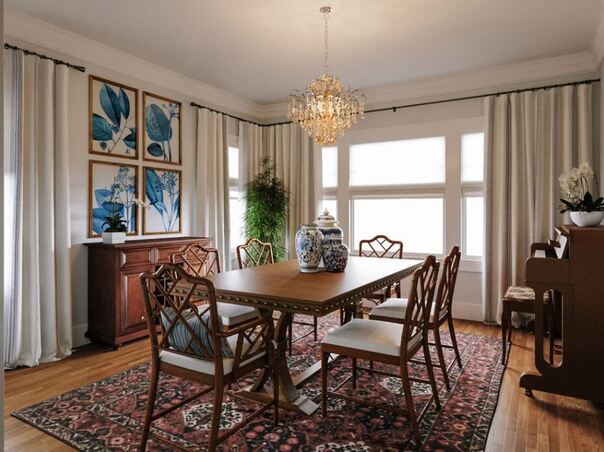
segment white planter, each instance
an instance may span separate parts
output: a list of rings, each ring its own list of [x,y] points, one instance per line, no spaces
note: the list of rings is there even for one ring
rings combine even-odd
[[[570,214],[571,219],[574,224],[580,227],[589,227],[596,226],[600,224],[604,218],[604,211],[583,212],[581,211],[571,211]]]
[[[103,243],[108,244],[116,244],[123,243],[125,242],[126,234],[125,232],[103,232],[102,235]]]

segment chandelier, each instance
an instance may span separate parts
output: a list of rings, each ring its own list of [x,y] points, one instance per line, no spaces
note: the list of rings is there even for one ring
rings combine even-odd
[[[329,53],[328,48],[328,20],[331,7],[323,7],[319,10],[324,16],[325,29],[324,34],[324,74],[319,78],[314,80],[303,92],[293,91],[290,95],[290,100],[288,108],[288,118],[302,127],[309,135],[314,137],[317,144],[324,145],[331,145],[335,144],[337,136],[340,136],[356,122],[359,117],[363,117],[365,98],[364,94],[359,90],[352,90],[335,77],[328,74]]]

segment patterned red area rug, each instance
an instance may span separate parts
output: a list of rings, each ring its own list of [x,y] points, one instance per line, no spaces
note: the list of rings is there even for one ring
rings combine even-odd
[[[440,389],[442,409],[436,412],[433,402],[421,424],[422,445],[415,444],[410,424],[405,416],[336,398],[330,398],[327,418],[323,419],[319,412],[310,417],[281,410],[280,426],[273,426],[269,410],[220,445],[223,450],[244,451],[274,450],[284,451],[456,450],[475,451],[484,449],[497,402],[504,367],[501,363],[501,341],[495,338],[457,334],[463,365],[462,370],[454,363],[450,369],[451,391],[446,391],[438,369],[435,369]],[[76,449],[89,451],[112,450],[134,451],[138,448],[147,395],[148,365],[142,365],[13,413],[15,417],[63,441]],[[203,450],[207,448],[207,437],[212,407],[211,393],[202,398],[194,400],[154,422],[147,450],[162,451],[182,449]],[[399,379],[360,371],[356,396],[405,406]],[[164,409],[199,391],[201,386],[162,374],[158,402]],[[311,365],[318,359],[319,343],[315,343],[310,335],[294,344],[294,355],[288,361],[296,374]],[[258,406],[227,394],[223,408],[221,428],[228,429],[252,412]],[[330,388],[349,375],[349,360],[343,359],[336,361],[330,372]],[[430,390],[428,385],[413,383],[412,389],[418,412],[429,398]],[[320,396],[320,378],[318,374],[300,389],[307,396]],[[337,326],[335,316],[319,319],[320,337]],[[253,383],[253,375],[238,384],[235,390]],[[445,349],[447,363],[454,359],[452,350]],[[307,327],[296,324],[296,333],[301,335]],[[414,373],[423,376],[423,366],[416,366]]]

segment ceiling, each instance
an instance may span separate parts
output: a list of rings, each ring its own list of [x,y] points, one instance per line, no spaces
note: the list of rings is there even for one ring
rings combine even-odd
[[[325,4],[333,7],[330,29],[330,70],[352,87],[365,89],[385,85],[590,50],[602,18],[602,0],[237,0],[101,0],[4,0],[7,7],[95,40],[261,104],[282,102],[293,88],[303,88],[322,71],[323,19],[318,9]]]

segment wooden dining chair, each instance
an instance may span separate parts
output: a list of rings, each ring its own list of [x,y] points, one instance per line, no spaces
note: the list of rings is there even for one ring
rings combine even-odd
[[[322,386],[322,415],[326,417],[327,407],[327,395],[338,397],[380,408],[399,414],[406,414],[410,420],[415,438],[419,444],[419,423],[426,412],[433,399],[437,408],[440,409],[440,402],[436,385],[428,343],[428,316],[435,290],[439,266],[434,256],[428,256],[421,267],[414,272],[408,300],[409,301],[404,324],[375,320],[353,319],[327,335],[321,344],[322,366],[321,382]],[[404,395],[407,408],[406,413],[396,407],[362,399],[337,392],[348,380],[352,380],[352,388],[356,390],[357,370],[357,362],[360,358],[399,367],[399,374],[393,374],[377,369],[363,368],[364,371],[401,378]],[[328,365],[331,353],[352,358],[352,373],[329,392],[327,387]],[[432,397],[417,416],[411,391],[411,381],[427,383],[432,387]],[[410,362],[425,365],[428,373],[428,380],[410,377],[408,366]],[[423,349],[424,361],[415,361],[414,356]]]
[[[206,248],[197,242],[189,245],[181,251],[170,255],[170,261],[181,266],[189,274],[196,277],[205,277],[209,275],[213,275],[221,272],[219,252],[216,248]],[[250,307],[218,302],[217,307],[218,313],[224,326],[231,327],[243,322],[256,318],[259,314],[257,309]]]
[[[255,238],[251,238],[244,244],[236,247],[239,269],[274,263],[272,248],[271,244],[267,242],[263,242]],[[300,321],[292,320],[289,326],[288,339],[288,352],[291,357],[293,350],[293,324],[305,325],[313,327],[311,331],[297,338],[297,340],[301,339],[312,333],[316,342],[318,338],[318,321],[316,316],[313,316],[313,322],[311,323]]]
[[[448,366],[444,358],[443,347],[453,349],[458,366],[462,369],[462,363],[456,339],[452,314],[453,298],[461,257],[461,253],[458,246],[453,246],[448,254],[444,259],[441,266],[442,270],[438,287],[437,294],[429,315],[428,327],[433,333],[435,342],[429,344],[435,346],[438,358],[437,366],[441,369],[446,388],[450,390],[450,382],[448,376]],[[368,317],[372,319],[400,323],[404,323],[406,319],[406,311],[409,304],[406,298],[390,298],[383,303],[373,308]],[[447,322],[451,340],[451,344],[443,343],[441,339],[440,327]]]
[[[218,314],[214,285],[210,280],[189,275],[180,265],[169,263],[162,265],[155,273],[143,273],[140,277],[144,298],[147,324],[149,331],[151,350],[151,365],[149,391],[140,447],[140,451],[145,451],[151,424],[155,420],[202,395],[214,390],[213,406],[208,449],[214,452],[218,444],[241,428],[245,424],[269,408],[273,407],[273,422],[278,424],[279,389],[277,352],[273,347],[273,323],[270,311],[263,312],[261,316],[243,323],[229,330],[224,329]],[[273,400],[264,404],[247,418],[225,433],[219,435],[219,428],[224,391],[226,386],[257,369],[265,369],[273,374]],[[154,414],[160,371],[175,376],[204,385],[208,387],[179,403]],[[207,304],[199,306],[193,294],[201,292],[206,296]]]
[[[392,240],[384,235],[378,235],[370,239],[361,240],[359,243],[359,257],[389,258],[402,259],[403,255],[403,242]],[[398,282],[365,296],[365,299],[377,305],[383,302],[392,296],[393,289],[397,297],[401,297],[400,283]],[[355,317],[362,317],[362,304],[358,302],[345,307],[340,310],[340,325]]]

